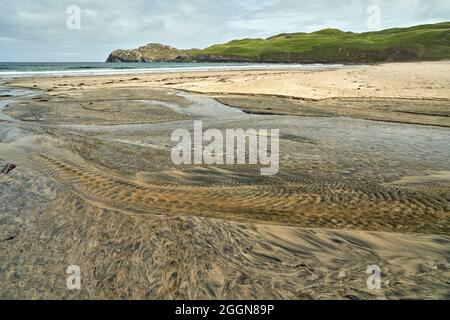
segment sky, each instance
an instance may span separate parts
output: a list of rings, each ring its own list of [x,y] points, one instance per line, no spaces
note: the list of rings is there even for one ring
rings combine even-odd
[[[450,21],[450,0],[444,0],[262,0],[4,0],[0,0],[0,61],[46,62],[69,62],[104,61],[112,50],[120,48],[126,49],[135,48],[148,43],[162,43],[182,49],[199,48],[240,38],[263,38],[285,32],[311,32],[326,28],[338,28],[345,31],[361,32],[422,24]]]

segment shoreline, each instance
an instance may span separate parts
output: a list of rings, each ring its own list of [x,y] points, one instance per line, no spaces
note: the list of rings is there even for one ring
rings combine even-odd
[[[267,94],[277,97],[281,96],[309,100],[322,100],[328,98],[350,98],[354,97],[375,98],[424,99],[437,99],[450,100],[450,78],[446,75],[450,74],[450,61],[445,60],[436,62],[394,63],[367,65],[318,66],[318,68],[297,69],[290,66],[286,68],[262,69],[213,70],[169,70],[170,72],[156,68],[147,73],[138,74],[143,78],[130,77],[139,75],[128,69],[119,74],[96,74],[61,76],[48,75],[36,76],[31,75],[12,78],[0,78],[0,82],[5,86],[48,89],[50,85],[59,86],[53,82],[63,81],[65,86],[75,86],[81,84],[77,81],[86,80],[90,82],[82,85],[99,87],[138,86],[159,87],[170,88],[208,94]],[[387,81],[388,85],[381,86],[381,81]],[[101,79],[108,82],[100,83]],[[303,82],[292,84],[296,81]],[[390,77],[386,78],[387,73]]]
[[[316,69],[294,69],[187,71],[162,72],[156,69],[152,73],[106,75],[42,77],[24,77],[2,81],[4,86],[13,88],[36,89],[42,91],[41,95],[50,99],[61,95],[70,97],[94,90],[109,90],[133,88],[141,90],[150,89],[161,89],[200,94],[214,98],[222,103],[252,114],[303,116],[345,116],[353,118],[400,123],[450,127],[450,76],[450,61],[439,62],[395,63],[366,66],[349,66],[334,68],[321,67]]]
[[[294,63],[272,62],[268,63],[262,62],[254,63],[238,62],[234,63],[194,62],[185,63],[183,62],[155,62],[153,63],[172,65],[181,65],[185,64],[194,65],[205,65],[204,67],[193,66],[191,67],[171,67],[165,68],[161,67],[147,68],[83,68],[71,70],[66,70],[20,71],[0,71],[0,83],[7,81],[28,78],[44,78],[75,77],[108,76],[141,75],[149,74],[154,75],[160,75],[168,73],[184,73],[207,72],[236,71],[312,71],[344,69],[363,67],[386,66],[391,65],[450,62],[450,60],[445,59],[443,60],[427,60],[405,61],[367,63]],[[0,62],[8,64],[29,64],[64,64],[64,62]],[[86,62],[87,64],[92,63],[118,65],[125,62]],[[153,62],[144,63],[142,62],[129,62],[129,64],[152,64]]]
[[[148,74],[182,73],[193,72],[247,71],[282,70],[303,70],[326,69],[333,69],[360,66],[365,66],[365,64],[324,64],[320,63],[310,64],[297,64],[275,63],[241,63],[241,65],[236,64],[218,63],[175,63],[161,62],[162,65],[180,65],[180,67],[160,67],[138,68],[98,68],[96,69],[82,68],[74,70],[66,70],[52,71],[48,70],[40,71],[0,71],[0,80],[5,79],[9,80],[14,78],[43,77],[49,77],[94,76],[114,76],[125,75]],[[120,63],[106,63],[105,64],[117,65]],[[183,65],[198,65],[181,67]],[[138,64],[145,64],[143,63],[135,63]]]

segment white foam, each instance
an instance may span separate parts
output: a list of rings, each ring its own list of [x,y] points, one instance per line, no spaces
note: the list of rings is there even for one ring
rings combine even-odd
[[[40,76],[78,76],[101,75],[118,75],[154,73],[164,73],[201,71],[212,71],[219,70],[223,71],[240,70],[256,70],[260,69],[264,70],[279,69],[291,69],[306,70],[343,68],[347,66],[340,64],[245,64],[241,65],[228,65],[194,66],[154,67],[135,69],[116,69],[112,68],[98,69],[91,69],[87,70],[83,69],[73,70],[49,71],[0,71],[0,79],[7,79],[19,77]]]

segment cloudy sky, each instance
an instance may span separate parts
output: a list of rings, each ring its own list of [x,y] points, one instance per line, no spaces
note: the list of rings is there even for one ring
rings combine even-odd
[[[283,32],[309,32],[331,27],[349,31],[361,32],[368,31],[368,20],[371,14],[366,10],[374,4],[379,5],[381,16],[381,28],[388,28],[446,21],[450,21],[450,0],[261,0],[5,0],[0,0],[0,61],[104,61],[111,50],[118,48],[134,48],[150,42],[158,42],[181,48],[200,48],[238,38],[253,37],[266,37]],[[80,9],[80,29],[77,28],[76,12],[67,9],[74,5]]]

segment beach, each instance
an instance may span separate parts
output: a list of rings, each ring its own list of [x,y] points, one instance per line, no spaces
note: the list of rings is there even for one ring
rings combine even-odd
[[[449,127],[447,102],[450,98],[450,80],[448,76],[450,64],[447,60],[436,62],[396,63],[368,66],[333,66],[328,68],[324,65],[309,68],[299,67],[276,69],[276,65],[267,66],[273,69],[255,70],[255,66],[243,70],[195,71],[191,69],[187,72],[166,72],[158,73],[157,69],[150,73],[125,75],[77,76],[27,78],[15,80],[13,85],[44,90],[50,96],[60,92],[72,93],[78,90],[118,88],[165,88],[205,94],[219,98],[226,104],[236,105],[246,111],[267,114],[304,115],[329,115],[347,116],[364,119],[435,125]],[[258,107],[254,107],[253,100],[257,100]],[[265,99],[271,100],[265,104]]]
[[[79,75],[55,74],[3,79],[0,101],[0,198],[0,244],[2,248],[0,298],[188,299],[360,299],[449,298],[450,188],[450,61],[437,61],[309,68],[281,68],[217,70]],[[275,176],[261,177],[259,167],[247,164],[177,165],[171,161],[171,134],[178,129],[192,129],[194,121],[202,120],[204,128],[224,130],[230,128],[280,129],[279,170]],[[70,292],[66,287],[66,268],[71,265],[81,266],[84,290]],[[381,287],[375,290],[367,285],[368,268],[374,264],[382,270]]]

